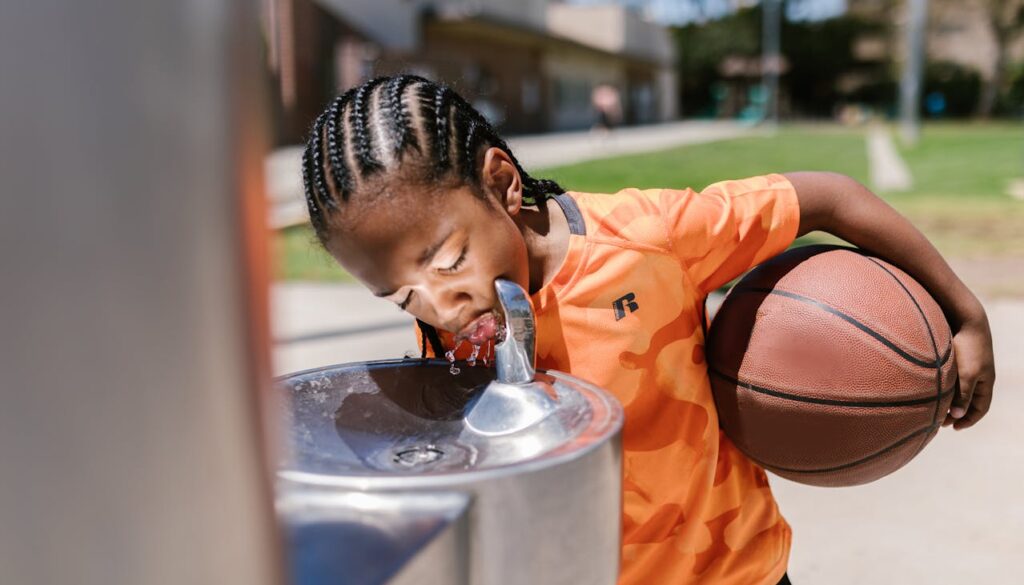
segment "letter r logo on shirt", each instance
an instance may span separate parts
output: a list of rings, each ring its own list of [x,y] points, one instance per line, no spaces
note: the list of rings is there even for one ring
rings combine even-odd
[[[613,301],[613,306],[615,311],[616,321],[620,320],[626,316],[626,308],[628,308],[631,313],[637,311],[639,307],[635,300],[635,294],[631,292]]]

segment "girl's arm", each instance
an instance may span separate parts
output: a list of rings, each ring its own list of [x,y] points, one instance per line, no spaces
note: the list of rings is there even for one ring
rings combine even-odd
[[[844,175],[821,172],[798,172],[785,174],[796,190],[800,208],[799,236],[815,230],[828,232],[890,261],[914,277],[928,290],[943,309],[951,326],[959,378],[959,388],[943,426],[951,424],[958,430],[972,426],[988,412],[991,403],[995,373],[991,334],[985,310],[978,299],[955,274],[936,249],[908,220],[858,182]]]

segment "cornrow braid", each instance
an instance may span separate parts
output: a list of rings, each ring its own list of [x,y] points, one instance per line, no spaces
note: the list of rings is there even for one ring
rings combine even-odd
[[[339,127],[339,123],[343,122],[342,118],[351,94],[347,93],[334,100],[327,110],[327,120],[325,126],[327,149],[326,153],[332,180],[341,200],[346,202],[353,185],[348,168],[344,163],[347,157],[347,142]]]
[[[319,146],[318,141],[324,122],[325,115],[321,114],[315,121],[312,127],[302,159],[303,180],[308,211],[315,230],[318,235],[326,229],[323,209],[324,201],[328,201],[330,205],[334,205],[324,182],[322,171],[317,169],[322,167],[322,151]]]
[[[434,148],[436,165],[435,169],[438,174],[442,176],[450,170],[450,126],[451,90],[443,85],[437,85],[434,91],[433,100],[435,127],[435,137]]]
[[[350,110],[351,124],[355,154],[362,174],[372,174],[381,169],[381,165],[373,155],[371,135],[368,127],[370,110],[367,101],[368,94],[372,97],[374,88],[384,82],[387,78],[379,77],[359,86],[354,96]]]
[[[536,179],[522,172],[525,176],[523,189],[524,193],[523,198],[524,202],[538,204],[538,201],[546,199],[551,195],[557,195],[565,193],[565,189],[560,186],[556,181],[547,179]]]
[[[471,181],[474,179],[475,171],[476,153],[479,146],[478,122],[470,116],[465,125],[462,147],[459,151],[460,157],[459,167],[464,180]]]
[[[412,146],[419,152],[419,145],[414,138],[411,131],[411,122],[409,112],[403,99],[404,91],[411,83],[423,79],[408,75],[390,78],[385,89],[385,93],[383,105],[388,112],[387,120],[392,144],[392,151],[396,160],[400,160],[403,152],[407,147]]]
[[[441,358],[445,355],[446,351],[438,333],[434,327],[416,318],[416,322],[421,334],[421,357],[426,358],[427,354],[426,348],[428,343],[435,357]]]

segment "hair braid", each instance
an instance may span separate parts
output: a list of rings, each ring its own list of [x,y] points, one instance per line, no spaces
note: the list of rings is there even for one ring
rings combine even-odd
[[[471,181],[474,179],[476,160],[476,154],[479,144],[478,122],[470,116],[465,123],[464,135],[460,152],[460,171],[464,180]],[[464,113],[460,115],[466,117]]]
[[[321,114],[314,123],[307,142],[302,161],[305,193],[310,219],[318,236],[323,242],[326,235],[325,207],[333,210],[337,209],[337,203],[331,195],[324,177],[323,155],[321,135],[325,120],[325,114]]]
[[[349,112],[351,123],[353,144],[361,175],[371,174],[381,169],[381,165],[373,155],[371,134],[368,127],[370,110],[367,100],[368,95],[372,98],[374,89],[381,83],[387,79],[383,77],[379,77],[359,86],[355,94]]]
[[[451,91],[445,86],[437,84],[433,97],[433,103],[435,126],[435,141],[436,171],[441,176],[448,171],[451,165],[450,156],[450,123]]]
[[[421,345],[421,358],[427,358],[427,346],[428,342],[435,357],[440,358],[444,356],[446,351],[437,331],[434,327],[417,318],[416,323],[420,330],[422,340]]]
[[[331,192],[325,176],[325,157],[323,135],[326,119],[324,116],[315,127],[314,132],[310,137],[313,147],[313,155],[311,159],[312,168],[315,172],[314,176],[315,180],[316,193],[320,200],[329,209],[337,209],[337,200]]]
[[[536,179],[524,173],[524,201],[529,199],[532,203],[537,204],[539,200],[545,199],[550,195],[556,195],[565,193],[565,189],[556,181],[548,179]]]
[[[345,163],[347,158],[345,137],[341,135],[339,127],[350,93],[347,92],[333,101],[327,112],[327,119],[325,127],[328,159],[331,177],[335,185],[335,189],[343,201],[347,201],[348,195],[352,188],[351,176]]]
[[[410,131],[411,125],[410,115],[403,98],[405,90],[410,84],[420,78],[407,75],[390,78],[384,92],[384,106],[388,113],[387,119],[392,143],[392,151],[397,161],[401,159],[402,154],[408,146],[412,146],[419,152],[419,145]]]

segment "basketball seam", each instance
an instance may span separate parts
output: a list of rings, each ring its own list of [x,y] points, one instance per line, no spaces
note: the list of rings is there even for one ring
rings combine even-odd
[[[708,372],[726,382],[751,391],[783,399],[822,405],[864,408],[910,406],[928,404],[934,401],[940,402],[943,397],[952,392],[954,388],[943,391],[936,397],[921,398],[898,401],[848,401],[833,399],[818,398],[792,394],[760,386],[736,379],[725,374],[710,366]]]
[[[942,365],[940,361],[937,345],[932,329],[927,317],[914,296],[900,280],[887,268],[881,263],[872,257],[866,257],[871,261],[892,277],[905,292],[914,304],[922,318],[932,344],[936,359],[936,400],[932,423],[932,428],[937,425],[942,392]],[[914,458],[924,447],[927,442],[927,434],[925,438],[910,459]],[[950,338],[950,349],[952,346],[952,335]]]
[[[896,448],[908,442],[919,435],[923,434],[927,437],[931,431],[935,429],[936,425],[932,424],[912,432],[906,436],[877,452],[855,461],[832,467],[811,469],[800,469],[786,468],[766,463],[755,458],[749,457],[754,461],[763,467],[789,473],[821,473],[839,471],[855,467],[867,462]],[[907,459],[904,463],[909,462],[913,457]]]
[[[815,306],[851,324],[883,344],[905,360],[916,365],[930,369],[944,365],[945,359],[940,362],[923,360],[912,355],[898,346],[888,339],[853,317],[848,315],[837,309],[814,299],[792,292],[763,287],[745,287],[732,290],[736,293],[760,293],[777,295]],[[950,354],[951,344],[946,353],[946,360]],[[933,348],[935,343],[932,338]]]

